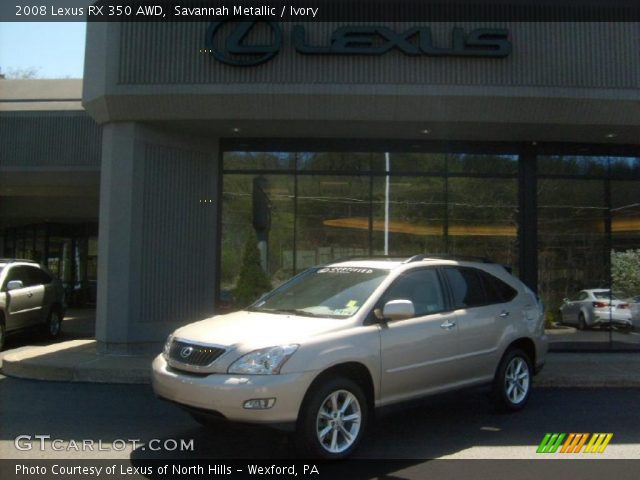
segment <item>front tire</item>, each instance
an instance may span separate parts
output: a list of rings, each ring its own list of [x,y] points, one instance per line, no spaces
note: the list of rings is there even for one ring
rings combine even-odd
[[[364,434],[367,425],[368,413],[368,406],[365,395],[361,387],[352,380],[341,377],[332,377],[313,387],[307,396],[302,408],[296,432],[297,442],[302,454],[316,458],[331,459],[341,459],[350,455],[358,446]]]
[[[524,351],[516,348],[507,351],[499,364],[493,384],[493,395],[496,406],[499,411],[513,412],[524,408],[530,396],[532,385],[532,372],[531,361]]]

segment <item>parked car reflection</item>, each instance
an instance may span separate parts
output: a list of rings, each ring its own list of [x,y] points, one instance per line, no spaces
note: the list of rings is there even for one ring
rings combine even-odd
[[[627,299],[626,302],[628,303],[631,314],[631,319],[633,326],[635,330],[640,330],[640,295],[636,295]]]
[[[570,299],[565,298],[560,308],[561,323],[572,325],[576,325],[580,330],[597,327],[614,327],[624,329],[632,329],[632,314],[628,303],[619,299],[608,289],[586,289],[580,291]]]

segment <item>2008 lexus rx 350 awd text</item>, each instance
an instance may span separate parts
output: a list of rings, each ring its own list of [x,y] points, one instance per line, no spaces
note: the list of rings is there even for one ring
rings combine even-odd
[[[158,396],[182,405],[202,424],[213,418],[291,428],[305,454],[323,458],[343,458],[352,453],[362,438],[376,408],[452,390],[484,384],[490,384],[497,407],[510,412],[524,407],[531,393],[533,375],[543,366],[548,345],[543,326],[543,308],[535,294],[502,266],[484,261],[470,261],[419,256],[408,259],[376,259],[341,261],[302,272],[243,311],[217,316],[179,328],[167,340],[164,351],[153,362],[153,387]]]

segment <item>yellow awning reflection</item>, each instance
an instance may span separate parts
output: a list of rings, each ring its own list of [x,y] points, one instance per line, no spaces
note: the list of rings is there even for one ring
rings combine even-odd
[[[517,229],[515,225],[469,225],[449,224],[448,234],[451,236],[492,236],[515,237],[517,233]],[[444,234],[444,227],[441,225],[419,225],[401,221],[393,220],[389,222],[389,232],[426,236],[440,236]],[[365,217],[350,217],[352,218],[328,219],[323,221],[323,225],[331,227],[369,230],[369,219]],[[385,225],[383,220],[373,219],[373,231],[384,231]]]

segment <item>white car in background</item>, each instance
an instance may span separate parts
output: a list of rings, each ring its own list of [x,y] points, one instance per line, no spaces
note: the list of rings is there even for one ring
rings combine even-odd
[[[561,323],[571,325],[575,325],[581,330],[597,327],[615,327],[625,329],[632,329],[632,314],[629,305],[626,301],[619,300],[609,289],[587,289],[579,291],[572,299],[565,298],[559,310],[561,315]]]

